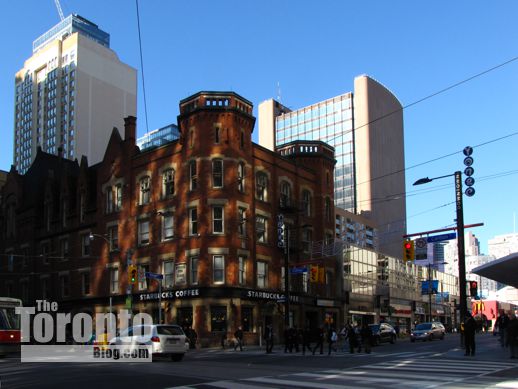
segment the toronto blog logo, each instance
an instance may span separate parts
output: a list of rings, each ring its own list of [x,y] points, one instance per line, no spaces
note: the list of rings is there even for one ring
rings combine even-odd
[[[153,321],[151,315],[144,313],[140,313],[133,315],[126,309],[122,309],[117,312],[97,313],[80,312],[75,314],[58,312],[58,303],[45,300],[36,300],[36,307],[16,307],[16,313],[20,315],[21,343],[21,362],[109,362],[148,362],[152,360],[153,346],[151,330]]]

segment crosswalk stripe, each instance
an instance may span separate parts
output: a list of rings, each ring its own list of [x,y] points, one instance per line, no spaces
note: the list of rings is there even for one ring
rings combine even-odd
[[[390,372],[385,370],[381,371],[372,371],[374,370],[364,371],[356,369],[353,371],[327,370],[326,372],[335,372],[335,374],[350,378],[355,378],[363,374],[367,374],[371,376],[392,377],[401,378],[401,372]],[[434,381],[442,381],[447,382],[454,379],[458,379],[458,376],[434,375]],[[423,374],[414,374],[405,372],[404,377],[418,380],[423,379]]]
[[[329,389],[357,389],[359,386],[347,386],[342,384],[338,385],[334,384],[325,384],[321,382],[303,382],[291,380],[283,379],[278,379],[266,377],[247,378],[245,381],[249,381],[269,384],[291,386],[308,388]]]
[[[216,388],[233,389],[268,389],[261,385],[261,386],[245,384],[243,382],[229,381],[217,381],[215,382],[210,382],[209,385]],[[206,387],[206,384],[204,384],[204,387]]]
[[[390,377],[380,375],[375,378],[370,372],[368,376],[364,375],[356,375],[352,376],[340,375],[327,375],[312,373],[297,373],[294,375],[309,378],[313,378],[317,380],[336,379],[352,379],[356,382],[360,381],[361,382],[391,383],[393,383],[394,379]],[[398,383],[415,383],[415,380],[409,379],[409,377],[405,374],[404,380],[400,374],[397,379]],[[423,380],[423,376],[419,376],[421,380],[418,382],[423,385],[436,383],[435,378],[433,381]]]

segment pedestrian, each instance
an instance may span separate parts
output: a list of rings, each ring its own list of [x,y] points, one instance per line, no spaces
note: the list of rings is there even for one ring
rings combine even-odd
[[[342,351],[345,351],[346,349],[347,330],[347,326],[345,324],[340,330],[338,333],[340,344],[341,342],[342,347]]]
[[[274,336],[273,329],[271,324],[269,324],[265,326],[264,337],[266,345],[266,353],[272,353],[273,347],[273,342]]]
[[[304,356],[305,354],[306,349],[311,352],[312,351],[311,346],[311,332],[309,326],[306,326],[302,332],[302,352]]]
[[[294,326],[292,330],[292,344],[295,351],[297,354],[299,351],[299,342],[300,344],[299,338],[300,334],[298,328],[297,330],[297,326]]]
[[[501,310],[498,318],[495,324],[495,325],[498,329],[498,331],[500,342],[502,347],[505,347],[508,343],[506,338],[507,332],[507,326],[509,322],[509,318],[507,314],[506,314],[504,310]]]
[[[399,321],[397,321],[394,328],[396,333],[396,337],[399,338],[400,336],[400,326]]]
[[[190,349],[194,349],[196,348],[197,338],[197,334],[193,327],[189,327],[188,330],[189,347]]]
[[[323,327],[319,327],[321,328],[316,329],[315,336],[315,338],[317,342],[315,346],[312,351],[313,356],[318,348],[320,348],[320,354],[323,354],[324,331]]]
[[[284,351],[286,354],[289,350],[290,354],[292,351],[292,335],[291,328],[285,328],[284,333],[284,339],[285,347]]]
[[[354,327],[350,324],[349,324],[347,328],[347,337],[349,345],[349,349],[351,354],[354,353],[355,348],[359,346],[356,332]]]
[[[227,340],[227,336],[226,331],[224,331],[222,332],[221,341],[221,346],[224,351],[225,348],[225,344]]]
[[[242,328],[240,325],[236,331],[235,330],[234,337],[235,335],[234,352],[239,346],[241,352],[242,351],[243,351],[242,345],[243,343],[243,333]]]
[[[515,314],[511,314],[510,319],[507,325],[507,337],[508,345],[510,349],[510,358],[518,358],[518,320]]]
[[[477,324],[470,312],[468,312],[464,322],[464,330],[465,352],[465,356],[475,356],[475,335],[477,327]]]
[[[330,328],[329,328],[327,337],[328,345],[328,355],[330,355],[332,350],[336,352],[337,352],[337,348],[335,347],[337,340],[337,334],[334,328],[332,327]]]
[[[371,329],[366,322],[364,322],[361,327],[360,334],[363,346],[366,353],[369,354],[371,353],[372,335],[372,331]]]

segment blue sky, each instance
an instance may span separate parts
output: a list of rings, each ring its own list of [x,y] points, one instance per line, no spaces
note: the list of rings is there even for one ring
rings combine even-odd
[[[256,110],[259,103],[276,95],[279,82],[283,104],[297,108],[353,90],[353,78],[360,74],[367,74],[387,86],[405,106],[518,56],[517,2],[513,1],[381,1],[308,1],[304,0],[216,1],[201,0],[194,2],[139,0],[149,131],[175,121],[180,100],[200,90],[233,90],[253,102]],[[496,235],[513,232],[513,214],[517,212],[518,172],[518,134],[483,145],[487,142],[518,132],[518,59],[508,64],[404,110],[406,167],[407,191],[408,232],[413,233],[453,226],[455,217],[453,177],[412,188],[412,183],[422,177],[442,176],[464,168],[461,150],[468,145],[474,146],[475,197],[463,199],[465,224],[484,222],[485,226],[472,229],[486,252],[487,240]],[[31,54],[32,41],[60,20],[53,0],[1,1],[0,25],[3,32],[4,58],[0,63],[0,169],[8,171],[12,162],[13,127],[14,74]],[[111,47],[123,61],[139,70],[138,135],[146,131],[142,88],[135,0],[60,0],[64,14],[77,13],[89,19],[111,34]],[[455,155],[439,158],[457,151]]]

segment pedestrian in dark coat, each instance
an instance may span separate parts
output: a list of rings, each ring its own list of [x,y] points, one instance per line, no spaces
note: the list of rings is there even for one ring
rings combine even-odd
[[[312,350],[310,345],[311,341],[311,332],[308,326],[306,326],[304,330],[302,332],[302,351],[303,355],[305,355],[306,347],[307,349],[307,350],[311,352]]]
[[[273,328],[271,324],[269,324],[265,327],[264,336],[264,337],[266,345],[266,353],[272,353],[273,347],[273,341],[274,337]]]
[[[364,322],[360,331],[360,334],[362,342],[365,352],[369,354],[371,353],[372,337],[372,331],[368,324]]]
[[[317,343],[313,349],[312,352],[314,356],[316,349],[319,348],[320,348],[320,354],[323,354],[323,349],[324,335],[324,331],[323,327],[321,327],[316,330],[316,336],[315,336]]]
[[[510,358],[518,358],[518,320],[514,314],[510,314],[510,319],[507,325],[507,339],[508,345],[510,349]]]
[[[359,346],[358,343],[357,335],[354,327],[350,324],[347,327],[347,332],[346,336],[348,340],[350,353],[354,353],[355,348]]]
[[[234,334],[236,341],[236,342],[234,345],[234,350],[238,349],[236,348],[239,347],[241,352],[242,351],[243,351],[242,345],[243,341],[243,333],[242,328],[240,325],[237,330],[236,330]]]
[[[475,356],[475,335],[477,327],[477,323],[469,311],[464,322],[464,328],[465,350],[465,356],[470,356],[468,355]]]

